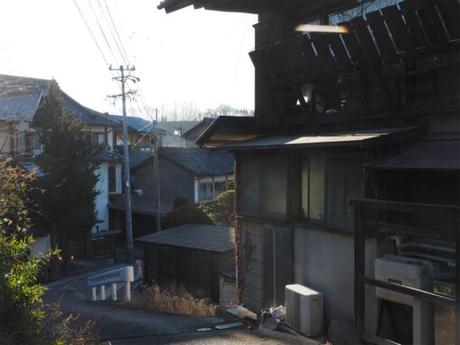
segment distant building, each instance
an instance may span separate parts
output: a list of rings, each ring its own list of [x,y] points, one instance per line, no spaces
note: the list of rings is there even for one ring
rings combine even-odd
[[[160,139],[160,146],[163,139],[168,133],[168,130],[154,121],[147,120],[141,117],[131,116],[126,117],[128,128],[129,146],[134,148],[151,147],[151,144],[150,140],[152,135],[157,135]],[[121,115],[109,115],[110,118],[120,124],[114,137],[114,146],[123,146],[123,138],[122,125],[125,118]]]
[[[0,75],[0,152],[13,158],[23,167],[29,169],[33,169],[33,158],[42,152],[38,134],[32,124],[36,112],[51,81],[47,80],[6,75]],[[91,231],[91,235],[109,233],[109,218],[108,207],[109,195],[121,193],[121,168],[120,157],[114,150],[114,135],[119,124],[108,116],[83,106],[64,92],[61,92],[61,99],[63,107],[84,124],[84,130],[93,144],[104,144],[106,148],[101,157],[102,161],[96,172],[100,176],[96,188],[99,192],[95,201],[98,222]],[[90,253],[87,249],[90,233],[87,238],[75,239],[76,246],[79,255],[86,255]]]
[[[159,161],[161,213],[165,214],[172,210],[174,198],[186,198],[189,204],[196,204],[203,201],[211,200],[223,191],[225,191],[233,180],[233,155],[224,151],[209,151],[196,148],[166,147],[159,147]],[[153,152],[148,150],[132,150],[130,158],[131,173],[133,194],[132,199],[132,206],[134,237],[150,233],[155,229],[155,190],[154,181]],[[112,226],[119,229],[124,229],[124,195],[112,197],[110,203]]]
[[[196,143],[195,143],[199,136],[212,124],[215,119],[216,118],[204,117],[200,122],[188,130],[183,133],[182,136],[184,140],[185,147],[197,147]]]

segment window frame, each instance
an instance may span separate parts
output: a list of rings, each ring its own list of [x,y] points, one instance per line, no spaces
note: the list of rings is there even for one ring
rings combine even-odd
[[[327,207],[328,185],[328,157],[323,155],[313,154],[315,155],[308,154],[304,154],[299,157],[299,172],[300,176],[299,181],[300,186],[298,190],[299,190],[299,194],[298,217],[301,221],[318,225],[325,225],[327,222]],[[320,219],[311,217],[312,199],[311,197],[312,193],[311,182],[312,178],[311,169],[311,165],[312,157],[322,160],[323,168],[323,187],[322,218]],[[303,201],[303,176],[304,172],[303,168],[305,162],[308,162],[308,215],[305,215]]]
[[[238,202],[237,213],[239,216],[248,217],[261,218],[278,221],[287,221],[289,218],[289,213],[290,205],[289,200],[290,160],[287,155],[278,153],[271,153],[269,154],[265,154],[254,157],[254,155],[247,155],[237,158],[237,166],[239,171],[237,176],[238,180],[237,183],[239,191],[238,194]],[[267,170],[265,165],[276,159],[284,160],[285,176],[284,194],[285,196],[285,208],[284,212],[275,212],[267,210],[266,204],[267,198],[267,188],[264,188],[264,184],[266,183],[267,175],[263,173]],[[258,201],[255,209],[244,209],[243,193],[241,192],[242,180],[241,172],[244,170],[243,166],[245,162],[256,162],[258,169],[258,188],[257,186]]]

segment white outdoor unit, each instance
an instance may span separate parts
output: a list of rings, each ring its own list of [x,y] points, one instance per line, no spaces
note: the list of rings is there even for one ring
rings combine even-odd
[[[425,290],[430,290],[433,270],[433,264],[426,260],[422,260],[414,258],[391,255],[385,255],[375,260],[375,278],[383,281]],[[413,323],[413,344],[422,345],[429,345],[433,344],[433,312],[432,307],[429,302],[423,301],[419,298],[381,288],[376,288],[376,294],[378,298],[389,301],[404,304],[412,307]]]
[[[285,290],[286,316],[286,320],[287,324],[299,332],[307,336],[315,336],[320,335],[323,329],[323,294],[298,284],[293,284],[291,285],[286,285]]]

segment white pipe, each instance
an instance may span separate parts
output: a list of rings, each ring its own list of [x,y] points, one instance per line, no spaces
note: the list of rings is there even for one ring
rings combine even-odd
[[[92,301],[96,301],[97,300],[96,287],[92,287],[91,292],[92,290]]]
[[[128,281],[125,282],[124,297],[124,301],[131,301],[131,283]]]
[[[112,285],[112,299],[113,301],[117,301],[117,285],[118,284],[114,283]]]
[[[101,285],[101,300],[103,300],[103,302],[106,298],[105,289],[105,285]]]

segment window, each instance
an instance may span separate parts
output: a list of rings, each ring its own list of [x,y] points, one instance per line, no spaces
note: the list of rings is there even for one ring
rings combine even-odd
[[[109,189],[109,193],[115,193],[117,192],[116,177],[116,167],[110,164],[108,174]]]
[[[225,181],[202,181],[204,182],[199,182],[199,201],[213,200],[215,198],[222,192],[226,190],[226,185]]]
[[[325,214],[325,186],[326,168],[325,159],[322,157],[311,157],[302,162],[301,192],[303,217],[307,219],[314,220],[323,221]]]
[[[328,189],[327,212],[326,220],[328,226],[335,228],[346,229],[351,229],[353,224],[352,209],[348,202],[349,198],[354,197],[362,197],[364,193],[364,178],[363,167],[364,159],[356,156],[352,157],[345,157],[331,157],[328,163],[329,168],[328,172],[327,191]]]
[[[277,218],[286,214],[287,208],[287,166],[288,160],[280,156],[272,156],[263,158],[253,158],[241,161],[239,170],[240,178],[240,186],[239,190],[240,200],[240,209],[241,213],[270,216]]]

